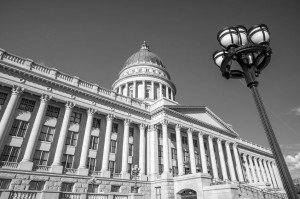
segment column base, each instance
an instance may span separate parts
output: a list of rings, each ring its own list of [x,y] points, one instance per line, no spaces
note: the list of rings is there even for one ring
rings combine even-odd
[[[52,165],[51,170],[51,172],[55,173],[59,173],[62,174],[63,172],[63,166],[61,165]]]
[[[89,175],[89,169],[87,168],[79,168],[78,171],[78,175],[85,175],[85,176]]]
[[[148,181],[148,176],[144,174],[140,174],[139,180],[140,179],[142,181]]]
[[[130,179],[130,174],[127,172],[121,172],[122,179]]]
[[[33,167],[33,162],[29,161],[21,161],[19,164],[18,168],[22,170],[32,171]]]
[[[173,178],[172,174],[169,172],[163,172],[161,176],[161,179],[168,179]]]
[[[101,171],[101,177],[111,178],[111,172],[108,170],[105,170]]]

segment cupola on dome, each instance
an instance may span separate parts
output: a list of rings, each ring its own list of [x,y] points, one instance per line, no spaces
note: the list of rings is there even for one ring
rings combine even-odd
[[[160,58],[155,54],[150,51],[148,46],[145,41],[144,42],[142,45],[140,50],[132,55],[128,58],[124,65],[124,68],[130,67],[131,66],[143,64],[150,65],[158,66],[164,68],[165,68]]]

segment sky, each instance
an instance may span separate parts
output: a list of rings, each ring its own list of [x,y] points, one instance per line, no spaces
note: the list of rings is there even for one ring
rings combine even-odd
[[[224,27],[235,25],[243,25],[249,28],[255,24],[264,23],[269,27],[271,34],[271,47],[273,51],[271,62],[259,77],[259,89],[275,133],[291,172],[293,178],[300,177],[300,96],[299,88],[300,82],[300,68],[298,58],[300,39],[299,34],[300,2],[295,0],[277,1],[266,0],[262,1],[236,1],[232,0],[206,1],[193,0],[185,1],[155,1],[134,0],[128,1],[87,1],[67,0],[63,1],[53,0],[19,1],[11,0],[1,2],[0,9],[0,48],[25,58],[30,58],[36,62],[88,81],[109,89],[114,82],[128,57],[139,50],[143,40],[147,41],[151,51],[161,58],[177,88],[176,100],[183,105],[195,105],[206,106],[226,122],[232,125],[235,131],[244,139],[263,146],[269,146],[250,91],[245,85],[244,81],[224,79],[212,59],[213,51],[222,49],[217,40],[217,32]]]

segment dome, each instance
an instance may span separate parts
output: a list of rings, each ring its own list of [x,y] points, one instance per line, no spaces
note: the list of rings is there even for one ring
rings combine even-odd
[[[160,58],[155,54],[150,51],[148,46],[145,41],[144,42],[142,45],[140,50],[132,55],[128,58],[124,65],[124,68],[130,67],[131,66],[143,64],[144,65],[151,65],[158,66],[164,68],[165,68]]]

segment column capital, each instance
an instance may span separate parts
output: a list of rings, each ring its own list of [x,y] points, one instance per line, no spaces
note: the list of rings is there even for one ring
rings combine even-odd
[[[248,154],[243,153],[245,154],[242,155],[244,159],[246,159],[248,155]]]
[[[124,119],[124,124],[125,126],[128,125],[126,126],[130,125],[131,121],[129,118],[125,118],[127,119]]]
[[[228,146],[226,145],[230,146],[231,142],[227,140],[225,140],[225,146]]]
[[[150,130],[157,131],[158,127],[155,123],[153,126],[152,124],[150,128],[152,129]]]
[[[50,96],[44,93],[42,93],[40,100],[41,98],[41,102],[45,102],[44,103],[48,101],[53,97],[51,96]]]
[[[24,91],[24,88],[19,86],[13,85],[12,90],[12,94],[18,95],[19,94]]]
[[[182,127],[182,125],[180,124],[176,124],[175,129],[175,130],[179,130],[179,132]]]
[[[223,140],[220,138],[215,139],[217,140],[217,143],[222,143]]]
[[[213,140],[215,137],[211,135],[208,135],[208,139],[211,140]]]
[[[198,132],[198,136],[204,137],[202,136],[206,135],[204,132],[200,131]]]
[[[66,109],[73,109],[75,105],[76,104],[70,101],[66,101],[68,102],[65,104]]]
[[[160,123],[163,125],[161,126],[167,126],[169,122],[167,119],[163,119]]]
[[[108,121],[112,121],[113,120],[115,116],[113,114],[109,113],[106,117],[106,118]]]
[[[188,128],[188,132],[187,130],[188,133],[193,133],[194,131],[194,129],[192,128]]]
[[[253,159],[256,160],[259,158],[257,156],[253,156]]]
[[[96,110],[90,107],[87,109],[87,114],[90,115],[94,115],[96,112]]]
[[[140,130],[146,130],[144,129],[148,126],[146,124],[142,123],[140,124],[139,125]]]

